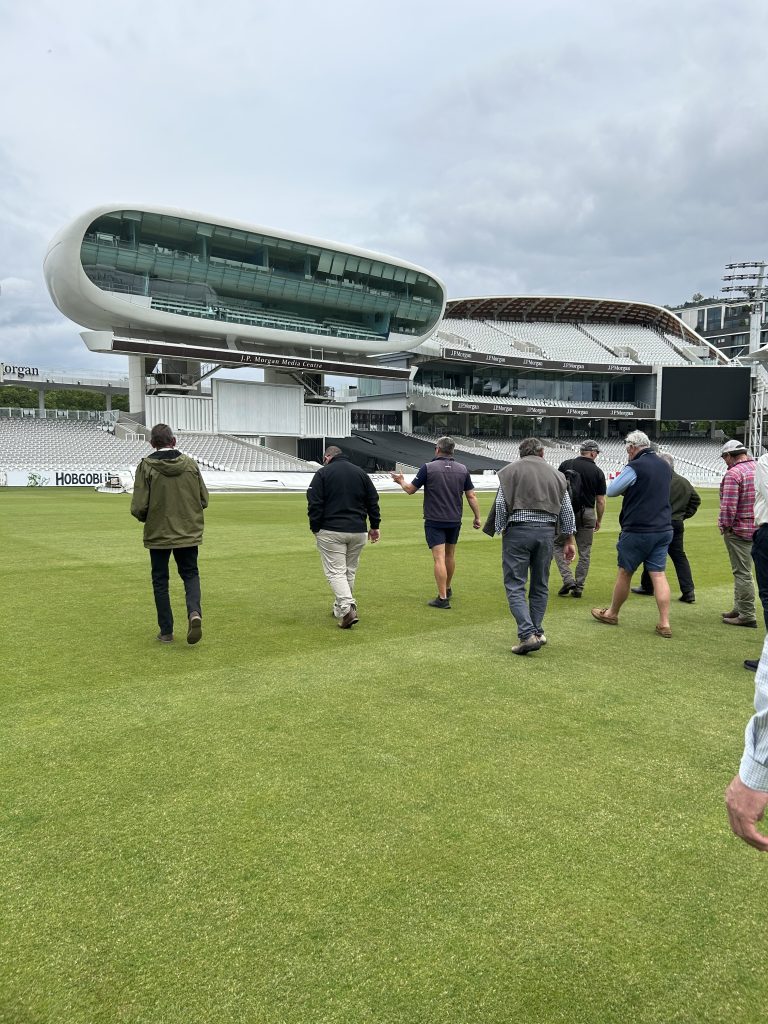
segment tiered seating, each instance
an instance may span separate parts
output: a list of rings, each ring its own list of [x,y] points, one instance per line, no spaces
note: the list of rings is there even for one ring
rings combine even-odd
[[[481,404],[514,406],[522,404],[535,405],[553,409],[559,409],[573,407],[585,408],[623,410],[633,414],[636,407],[635,403],[625,402],[605,402],[575,399],[571,400],[548,398],[538,398],[525,395],[474,395],[454,389],[437,387],[429,387],[425,385],[412,385],[413,393],[428,396],[473,402]]]
[[[590,323],[584,325],[585,330],[593,337],[613,350],[627,348],[636,353],[638,361],[642,363],[672,365],[688,365],[694,361],[684,357],[674,350],[664,335],[648,328],[625,324],[600,324]]]
[[[694,361],[678,353],[672,345],[672,339],[650,328],[626,324],[508,321],[492,321],[446,318],[440,324],[437,338],[446,344],[494,354],[513,355],[526,352],[552,361],[569,360],[595,363],[610,362],[623,357],[615,349],[630,349],[637,354],[637,362],[645,364],[686,365]]]
[[[102,470],[119,469],[135,466],[151,450],[145,440],[129,441],[116,438],[102,422],[26,417],[0,420],[0,467],[4,470],[29,469],[65,469],[76,468]]]
[[[197,460],[201,465],[218,470],[241,472],[262,472],[291,471],[313,472],[315,467],[308,462],[280,452],[262,447],[228,435],[217,435],[186,432],[177,432],[177,442],[179,449]]]
[[[568,323],[505,321],[494,321],[497,330],[507,334],[518,342],[518,346],[531,346],[540,350],[550,360],[573,360],[589,362],[605,362],[614,359],[613,355],[582,331],[576,324]]]

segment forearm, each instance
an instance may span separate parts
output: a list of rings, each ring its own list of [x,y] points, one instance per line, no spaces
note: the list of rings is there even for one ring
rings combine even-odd
[[[601,522],[605,512],[606,499],[604,495],[600,495],[596,497],[596,517],[597,523]]]

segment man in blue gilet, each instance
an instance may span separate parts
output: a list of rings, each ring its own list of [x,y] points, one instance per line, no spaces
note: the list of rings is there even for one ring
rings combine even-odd
[[[607,485],[608,497],[623,495],[623,502],[619,520],[621,531],[617,545],[618,559],[618,573],[610,606],[606,608],[592,608],[591,615],[599,621],[611,625],[618,625],[619,612],[630,592],[632,576],[643,562],[650,576],[659,614],[659,621],[655,627],[657,635],[667,638],[672,636],[669,620],[670,591],[665,571],[668,548],[673,536],[670,496],[671,467],[651,449],[651,441],[644,432],[637,430],[626,435],[625,444],[629,461],[619,475]]]

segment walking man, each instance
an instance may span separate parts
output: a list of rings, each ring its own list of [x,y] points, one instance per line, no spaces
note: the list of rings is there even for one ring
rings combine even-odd
[[[307,491],[309,526],[315,537],[324,572],[334,595],[333,614],[340,629],[349,629],[359,621],[356,602],[353,595],[355,580],[360,557],[367,539],[376,544],[380,537],[380,514],[378,493],[369,476],[360,468],[352,464],[337,446],[328,446],[323,457],[324,466],[316,472]]]
[[[441,609],[450,609],[451,585],[455,570],[455,552],[461,528],[463,509],[463,497],[465,497],[474,515],[473,529],[481,528],[480,512],[472,481],[466,466],[454,460],[455,442],[449,437],[441,437],[437,442],[433,460],[422,466],[411,483],[406,483],[403,474],[392,472],[390,477],[409,495],[424,487],[423,513],[426,540],[433,557],[437,597],[428,602],[429,606]]]
[[[605,508],[606,482],[603,471],[595,464],[600,448],[596,441],[589,439],[581,443],[579,456],[562,462],[558,468],[572,483],[572,503],[575,520],[575,541],[578,554],[578,563],[574,572],[564,556],[565,537],[559,535],[555,542],[554,557],[563,582],[557,595],[581,598],[589,567],[594,533],[599,531]]]
[[[518,644],[512,647],[513,654],[524,655],[537,651],[548,642],[542,626],[549,596],[548,584],[555,539],[558,532],[563,538],[563,559],[569,563],[575,556],[574,531],[576,525],[564,475],[547,464],[543,457],[543,443],[537,438],[526,438],[519,446],[520,459],[499,471],[498,477],[500,486],[494,505],[484,527],[484,532],[502,535],[502,562],[504,582],[509,608],[517,624]]]
[[[202,637],[201,591],[198,564],[198,549],[203,540],[204,518],[203,510],[208,506],[209,495],[196,462],[176,449],[176,440],[170,427],[161,423],[151,428],[150,445],[155,451],[140,462],[136,471],[130,512],[144,525],[143,540],[150,554],[152,583],[159,627],[158,641],[170,644],[174,639],[174,622],[169,593],[169,562],[172,554],[184,585],[188,625],[187,642],[195,645]]]
[[[752,543],[755,530],[754,508],[755,500],[755,461],[741,442],[732,439],[723,446],[720,454],[728,467],[720,486],[720,509],[718,524],[729,558],[734,578],[734,607],[722,615],[723,624],[756,628],[755,595],[752,573]]]
[[[674,458],[670,453],[662,452],[658,456],[665,461],[672,470],[670,489],[673,537],[668,550],[668,555],[674,566],[681,592],[680,602],[691,604],[695,603],[695,590],[690,565],[684,547],[684,521],[692,517],[700,507],[701,499],[689,481],[674,471]],[[653,587],[648,570],[644,566],[640,586],[631,588],[633,593],[653,596]]]
[[[627,435],[625,442],[629,460],[622,472],[607,485],[607,496],[623,495],[620,523],[621,531],[617,545],[618,559],[618,572],[610,606],[606,608],[592,608],[591,615],[599,621],[611,625],[618,625],[620,610],[629,595],[632,577],[638,566],[644,562],[650,574],[659,614],[656,634],[667,639],[672,636],[669,620],[670,593],[665,571],[667,552],[672,536],[670,493],[671,467],[651,449],[651,441],[644,432],[637,430]]]

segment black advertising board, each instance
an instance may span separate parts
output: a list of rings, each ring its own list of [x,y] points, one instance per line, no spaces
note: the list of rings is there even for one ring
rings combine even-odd
[[[461,349],[446,348],[441,351],[444,360],[482,365],[495,365],[527,369],[538,369],[570,372],[651,374],[654,368],[649,365],[641,365],[618,360],[613,362],[599,363],[584,362],[577,360],[554,361],[530,356],[507,356]]]
[[[114,337],[111,351],[127,354],[153,355],[213,362],[229,366],[248,366],[292,369],[346,376],[409,381],[413,370],[406,368],[383,366],[379,364],[362,364],[338,362],[321,359],[301,358],[190,345],[177,345],[160,341],[138,340]]]
[[[663,368],[661,376],[661,418],[673,420],[746,420],[750,417],[751,372],[749,367],[737,366],[711,367],[688,367],[676,366]]]

